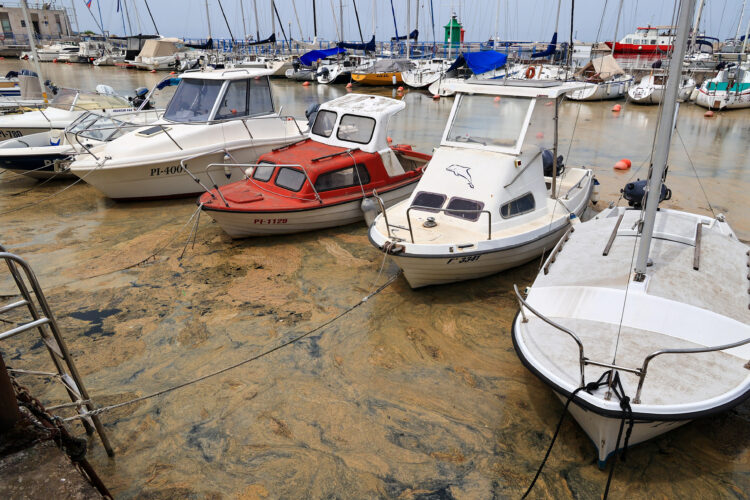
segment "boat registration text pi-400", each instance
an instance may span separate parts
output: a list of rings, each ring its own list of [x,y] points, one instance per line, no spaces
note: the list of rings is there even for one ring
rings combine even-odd
[[[150,168],[150,176],[158,176],[175,175],[181,173],[182,169],[180,165],[175,165],[177,166],[159,167]]]

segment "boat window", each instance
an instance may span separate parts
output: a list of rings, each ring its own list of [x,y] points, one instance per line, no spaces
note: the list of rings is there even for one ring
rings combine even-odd
[[[449,202],[446,208],[446,214],[452,216],[464,219],[470,221],[474,221],[478,220],[484,207],[484,203],[482,202],[457,197],[453,197]]]
[[[325,137],[330,137],[336,122],[337,114],[334,112],[326,110],[320,110],[317,114],[315,122],[312,129],[313,134]]]
[[[443,205],[447,198],[446,195],[442,194],[427,192],[418,192],[412,202],[411,206],[416,207],[421,207],[422,210],[430,212],[439,212],[439,210]],[[435,210],[429,210],[431,209],[437,209]]]
[[[349,167],[331,172],[325,173],[318,176],[314,184],[315,188],[319,192],[355,186],[366,185],[370,182],[369,173],[364,165],[356,165],[356,172],[354,167]]]
[[[278,186],[288,190],[297,192],[301,189],[306,179],[305,174],[301,171],[294,168],[284,167],[279,170],[278,174],[274,183]]]
[[[491,95],[462,95],[446,137],[446,141],[470,144],[477,144],[485,146],[515,147],[520,138],[531,102],[531,98],[504,96],[497,100]]]
[[[342,117],[337,132],[337,138],[341,140],[353,142],[361,144],[366,144],[370,142],[375,128],[375,121],[373,118],[347,114]]]
[[[509,218],[533,211],[535,208],[535,201],[532,193],[528,193],[503,205],[500,210],[500,213],[503,218]]]
[[[205,122],[209,120],[211,112],[220,90],[223,84],[223,80],[206,80],[189,78],[191,79],[183,79],[179,84],[163,115],[165,119],[175,122]]]
[[[246,116],[248,113],[248,80],[235,80],[230,82],[223,97],[219,108],[214,119],[220,120],[225,119],[229,119]]]
[[[265,115],[274,113],[274,109],[269,82],[269,78],[266,76],[260,76],[249,81],[250,85],[249,100],[249,115],[254,116]]]
[[[252,178],[263,182],[267,182],[271,177],[275,169],[274,164],[269,162],[261,162],[255,167]]]

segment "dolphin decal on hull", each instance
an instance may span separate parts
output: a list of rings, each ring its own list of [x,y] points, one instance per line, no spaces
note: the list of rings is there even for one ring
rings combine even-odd
[[[466,180],[470,188],[474,189],[472,178],[470,172],[470,167],[461,166],[461,165],[454,164],[446,167],[446,171],[453,173],[455,176],[460,177]]]

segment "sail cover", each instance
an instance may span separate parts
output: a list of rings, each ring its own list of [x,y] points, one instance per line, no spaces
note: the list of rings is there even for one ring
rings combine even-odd
[[[466,52],[461,54],[470,70],[476,75],[492,71],[501,67],[504,66],[507,60],[507,55],[491,50],[486,51],[472,52]]]
[[[339,47],[329,49],[321,50],[313,50],[306,53],[302,55],[299,59],[300,63],[306,66],[310,66],[314,62],[320,59],[324,59],[331,56],[346,52],[346,50]]]
[[[531,58],[540,58],[552,56],[555,52],[557,43],[557,32],[555,32],[550,43],[545,51],[532,53]]]
[[[405,59],[381,59],[376,61],[372,67],[365,71],[367,73],[386,73],[407,71],[413,68],[414,64],[410,61]]]
[[[346,49],[355,50],[363,50],[369,52],[374,52],[376,48],[374,35],[369,42],[365,43],[351,43],[341,42],[337,43],[337,47]]]
[[[597,82],[603,82],[616,76],[624,74],[623,70],[612,55],[605,55],[605,56],[593,59],[577,72],[577,76],[586,78],[586,81]]]
[[[276,41],[276,37],[274,32],[273,34],[266,39],[252,42],[248,42],[245,44],[249,46],[262,45],[260,44],[275,43]]]
[[[415,29],[411,33],[410,32],[409,39],[413,40],[417,40],[418,39],[419,31]],[[393,37],[392,36],[391,41],[398,41],[405,40],[407,36],[400,36],[398,37]]]

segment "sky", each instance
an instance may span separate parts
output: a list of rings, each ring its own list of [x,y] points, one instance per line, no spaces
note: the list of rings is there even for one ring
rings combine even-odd
[[[466,41],[485,41],[497,33],[502,40],[547,41],[555,30],[558,2],[562,3],[558,30],[561,41],[570,38],[570,0],[392,0],[396,16],[395,28],[390,0],[316,0],[318,39],[339,40],[339,2],[343,2],[343,22],[344,40],[359,41],[354,5],[357,9],[364,39],[368,40],[373,34],[373,4],[377,41],[391,39],[397,28],[399,36],[419,26],[421,42],[433,40],[430,4],[434,8],[435,32],[438,40],[443,40],[443,26],[448,22],[451,12],[455,12],[464,26]],[[256,34],[256,21],[253,3],[257,4],[260,38],[266,38],[272,31],[271,0],[207,0],[211,31],[214,38],[230,38],[229,31],[220,10],[220,1],[234,37],[239,39]],[[206,0],[147,0],[160,34],[183,38],[206,38],[208,33]],[[574,35],[577,41],[610,41],[615,36],[616,22],[620,0],[575,0]],[[671,25],[677,0],[621,0],[623,5],[619,24],[616,31],[618,40],[641,25]],[[93,0],[90,12],[84,0],[58,0],[56,4],[70,8],[74,3],[80,29],[98,31],[99,7],[104,29],[114,35],[129,31],[127,20],[115,10],[119,0]],[[706,0],[700,28],[708,35],[723,39],[734,36],[739,24],[742,0]],[[311,40],[314,34],[312,0],[274,0],[287,36]],[[120,4],[127,3],[133,32],[154,33],[145,0],[120,0]],[[748,6],[739,32],[743,35],[750,21],[750,6]],[[277,39],[285,38],[276,21]],[[407,25],[407,2],[411,7],[411,20]],[[242,7],[246,23],[243,28]],[[75,19],[70,19],[75,30]],[[419,6],[418,20],[416,12],[418,2]]]

